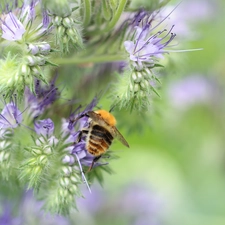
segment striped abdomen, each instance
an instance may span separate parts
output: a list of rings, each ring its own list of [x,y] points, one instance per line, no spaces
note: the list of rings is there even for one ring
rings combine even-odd
[[[90,129],[87,139],[87,142],[86,147],[89,153],[95,156],[97,156],[101,155],[106,152],[106,151],[109,147],[111,144],[113,140],[113,137],[109,131],[103,127],[96,124]]]

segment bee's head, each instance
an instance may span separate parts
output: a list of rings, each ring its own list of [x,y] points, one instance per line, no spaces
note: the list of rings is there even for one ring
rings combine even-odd
[[[111,126],[115,126],[116,124],[116,120],[114,116],[112,114],[105,110],[95,110],[97,111],[93,111],[100,116],[101,116],[101,117],[107,124]]]

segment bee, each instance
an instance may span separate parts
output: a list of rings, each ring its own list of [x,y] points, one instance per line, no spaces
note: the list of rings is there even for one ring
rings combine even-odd
[[[115,126],[116,124],[116,120],[114,116],[109,112],[105,110],[98,110],[96,111],[89,111],[86,113],[81,115],[74,120],[74,122],[82,118],[83,117],[87,117],[89,118],[88,122],[88,126],[84,128],[79,132],[77,140],[77,143],[81,141],[81,139],[85,134],[86,138],[86,149],[90,154],[94,156],[94,158],[87,172],[90,172],[94,165],[94,163],[98,161],[101,157],[107,150],[111,144],[114,138],[116,138],[123,144],[128,147],[129,147],[129,145],[125,139]]]

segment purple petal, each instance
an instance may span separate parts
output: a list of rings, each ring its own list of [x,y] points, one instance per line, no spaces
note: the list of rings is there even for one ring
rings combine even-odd
[[[54,124],[52,120],[48,118],[48,119],[41,120],[35,121],[34,126],[35,131],[38,135],[42,135],[46,137],[51,136],[53,134],[54,130]]]
[[[15,104],[16,103],[8,103],[3,109],[1,114],[0,121],[0,128],[16,128],[22,121],[22,115],[21,113]]]
[[[26,31],[22,23],[18,20],[16,16],[10,12],[6,17],[3,23],[2,24],[2,32],[3,30],[2,38],[3,38],[10,41],[14,41],[22,39],[22,36],[25,32]]]
[[[135,46],[135,44],[131,41],[125,41],[124,44],[124,46],[127,52],[131,54],[134,50]]]

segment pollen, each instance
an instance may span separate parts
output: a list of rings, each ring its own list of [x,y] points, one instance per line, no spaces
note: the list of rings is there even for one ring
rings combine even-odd
[[[106,123],[111,126],[115,126],[116,124],[116,120],[114,116],[112,114],[105,110],[98,110],[94,112],[98,114],[99,114]]]

